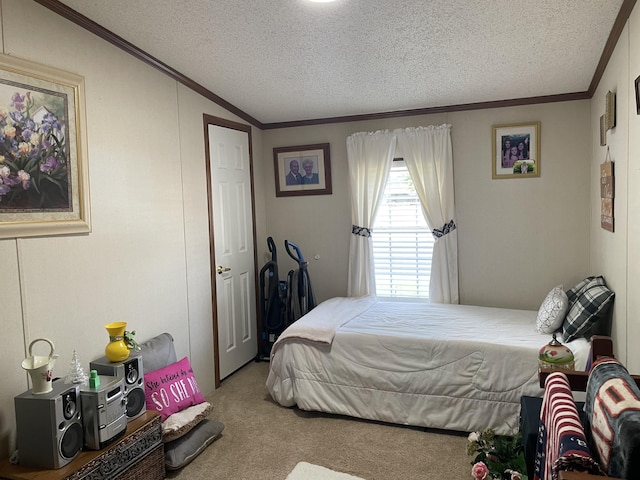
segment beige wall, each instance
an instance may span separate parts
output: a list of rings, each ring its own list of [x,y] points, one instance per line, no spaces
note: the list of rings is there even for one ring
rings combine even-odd
[[[627,170],[627,232],[628,236],[627,277],[627,319],[626,326],[627,354],[627,365],[632,373],[640,373],[640,350],[637,346],[640,338],[640,275],[640,117],[636,111],[634,84],[635,79],[640,75],[640,7],[636,6],[633,11],[628,24],[629,66],[628,77],[626,82],[628,107],[628,134],[629,149],[628,154],[629,162]]]
[[[213,341],[203,117],[204,113],[246,123],[149,66],[30,0],[1,0],[3,52],[85,76],[92,231],[90,235],[0,240],[0,269],[2,277],[0,320],[3,328],[3,361],[0,365],[0,458],[8,456],[15,446],[13,397],[28,389],[27,374],[19,367],[26,354],[26,347],[34,338],[45,337],[52,339],[60,356],[55,365],[54,376],[66,376],[74,349],[87,371],[89,361],[102,355],[108,339],[103,325],[111,321],[126,320],[140,342],[167,330],[173,334],[178,355],[190,357],[200,388],[207,393],[214,389]],[[261,131],[252,130],[256,178],[262,177]],[[264,201],[256,199],[259,236],[264,236]],[[256,183],[256,196],[264,195],[261,181]]]
[[[626,27],[622,33],[601,81],[591,101],[592,160],[591,164],[591,240],[590,271],[604,274],[608,284],[616,294],[614,305],[613,335],[616,354],[632,373],[640,372],[640,352],[636,346],[640,337],[640,304],[637,293],[640,289],[640,259],[638,249],[640,242],[640,137],[639,133],[640,119],[636,113],[634,81],[640,73],[640,8],[636,7],[632,13]],[[614,215],[616,230],[612,233],[600,228],[600,206],[599,165],[606,160],[607,147],[614,162],[615,184]],[[616,93],[616,127],[607,133],[607,146],[602,148],[599,144],[599,118],[605,111],[605,96],[608,90]]]
[[[273,165],[269,167],[266,174],[267,230],[280,247],[285,238],[299,244],[310,262],[309,269],[315,293],[319,300],[346,293],[349,236],[351,225],[347,179],[346,138],[353,132],[447,123],[452,124],[456,207],[458,228],[460,293],[461,303],[531,309],[537,309],[547,292],[556,284],[573,285],[587,273],[589,254],[589,166],[590,144],[589,101],[550,104],[476,111],[264,131],[263,158],[268,159],[274,147],[330,142],[333,195],[290,197],[275,197]],[[492,125],[528,121],[541,121],[541,177],[530,179],[491,179],[491,147]],[[294,268],[282,261],[280,269]]]
[[[628,57],[629,53],[629,30],[627,26],[623,32],[600,83],[591,101],[592,158],[591,163],[591,253],[590,272],[604,275],[608,285],[616,294],[614,305],[614,321],[612,327],[612,332],[617,356],[625,362],[627,353],[626,334],[627,304],[627,220],[628,143],[629,89],[626,84],[629,73]],[[600,227],[600,164],[605,161],[607,150],[614,162],[615,184],[614,216],[615,230],[612,234]],[[617,118],[617,127],[607,132],[607,147],[600,146],[599,119],[605,110],[605,96],[608,90],[616,92]]]

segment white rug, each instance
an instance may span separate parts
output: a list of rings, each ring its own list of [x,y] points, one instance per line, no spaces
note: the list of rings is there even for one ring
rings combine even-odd
[[[304,462],[299,462],[286,478],[286,480],[364,480],[364,479],[344,473],[334,471],[324,467]]]

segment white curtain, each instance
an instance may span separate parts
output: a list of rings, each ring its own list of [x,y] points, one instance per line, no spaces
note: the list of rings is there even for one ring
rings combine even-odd
[[[352,216],[352,233],[350,243],[349,268],[348,275],[348,296],[359,296],[375,294],[375,275],[373,261],[372,243],[370,238],[372,223],[384,191],[393,159],[396,145],[396,140],[393,133],[386,131],[362,132],[351,135],[347,139],[347,146]]]
[[[455,219],[452,148],[450,132],[450,125],[437,126],[412,128],[396,130],[398,148],[406,164],[420,200],[425,218],[436,239],[433,253],[430,286],[430,303],[459,303],[457,252],[457,231]]]

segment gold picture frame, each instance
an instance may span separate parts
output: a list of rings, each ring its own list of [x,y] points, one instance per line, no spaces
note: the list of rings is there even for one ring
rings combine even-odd
[[[540,176],[540,122],[528,122],[512,124],[498,125],[492,127],[492,179],[520,178],[531,178]]]
[[[91,229],[90,215],[84,80],[82,76],[7,55],[0,55],[0,105],[7,113],[0,116],[0,238],[12,238],[89,233]]]

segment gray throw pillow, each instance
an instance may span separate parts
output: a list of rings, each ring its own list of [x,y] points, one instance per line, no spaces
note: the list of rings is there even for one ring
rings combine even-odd
[[[165,454],[165,468],[168,470],[176,470],[181,468],[188,464],[202,452],[205,448],[219,437],[225,426],[221,422],[209,419],[205,419],[200,422],[187,433],[181,437],[173,441],[164,444]]]

